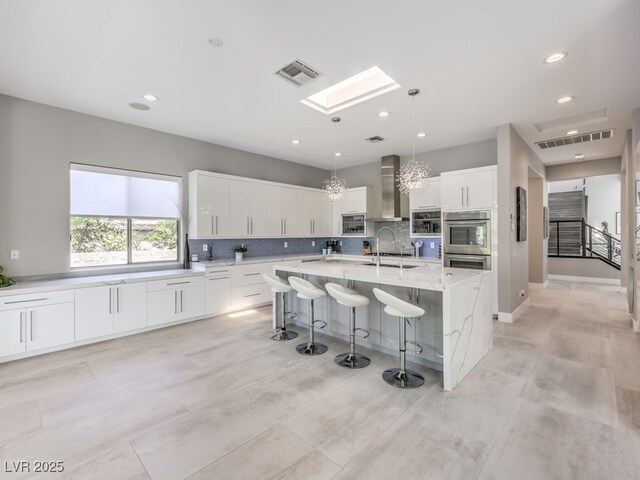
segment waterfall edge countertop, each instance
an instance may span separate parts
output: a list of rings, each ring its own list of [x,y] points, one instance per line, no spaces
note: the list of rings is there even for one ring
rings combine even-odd
[[[412,265],[408,268],[398,268],[395,261],[392,266],[385,266],[385,262],[380,266],[362,264],[351,261],[331,260],[316,260],[296,263],[276,264],[273,269],[295,273],[375,283],[428,290],[443,291],[450,287],[484,275],[487,271],[443,267],[438,264],[427,264],[416,266]]]

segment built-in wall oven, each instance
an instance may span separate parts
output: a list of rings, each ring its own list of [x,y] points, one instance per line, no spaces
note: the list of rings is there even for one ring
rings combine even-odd
[[[491,270],[491,211],[469,211],[465,212],[444,212],[444,235],[444,266],[448,267],[467,268]]]

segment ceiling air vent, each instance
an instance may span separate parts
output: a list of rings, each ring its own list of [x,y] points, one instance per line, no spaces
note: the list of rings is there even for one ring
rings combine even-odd
[[[384,140],[384,138],[380,136],[376,135],[376,136],[369,137],[365,139],[367,141],[371,143],[378,143]]]
[[[274,74],[298,86],[305,85],[322,74],[299,60],[295,60],[280,69]]]
[[[605,139],[611,139],[614,135],[614,129],[607,129],[609,130],[604,130],[568,136],[544,141],[536,142],[536,144],[540,149],[544,149],[590,142]]]

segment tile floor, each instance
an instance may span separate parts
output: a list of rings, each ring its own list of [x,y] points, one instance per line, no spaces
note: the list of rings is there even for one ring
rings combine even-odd
[[[113,479],[368,479],[552,480],[640,479],[640,335],[632,333],[623,295],[610,286],[553,282],[545,289],[533,289],[530,306],[517,324],[495,324],[495,347],[452,393],[442,391],[440,373],[416,366],[427,378],[425,387],[407,392],[387,386],[380,378],[381,371],[396,364],[395,358],[371,351],[372,366],[357,372],[336,367],[332,358],[346,349],[344,342],[323,338],[330,348],[329,354],[313,358],[300,357],[294,350],[297,340],[281,344],[270,341],[269,307],[247,317],[232,319],[224,316],[6,364],[0,364],[0,478],[30,478],[5,471],[4,461],[37,460],[63,460],[64,474],[31,473],[32,478]]]

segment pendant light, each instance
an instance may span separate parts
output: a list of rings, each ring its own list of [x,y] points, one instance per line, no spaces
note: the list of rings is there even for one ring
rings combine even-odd
[[[323,182],[323,188],[329,200],[333,202],[341,199],[344,195],[347,188],[347,184],[346,180],[337,176],[337,157],[342,155],[337,151],[337,124],[341,121],[340,117],[334,117],[330,119],[334,125],[334,146],[336,147],[334,151],[334,172],[331,177]]]
[[[415,159],[416,140],[415,123],[415,96],[420,93],[420,89],[410,89],[407,94],[412,98],[412,127],[411,131],[413,142],[412,159],[400,166],[400,170],[396,179],[400,190],[404,194],[409,196],[414,192],[422,188],[426,179],[431,176],[430,168],[421,161]]]

